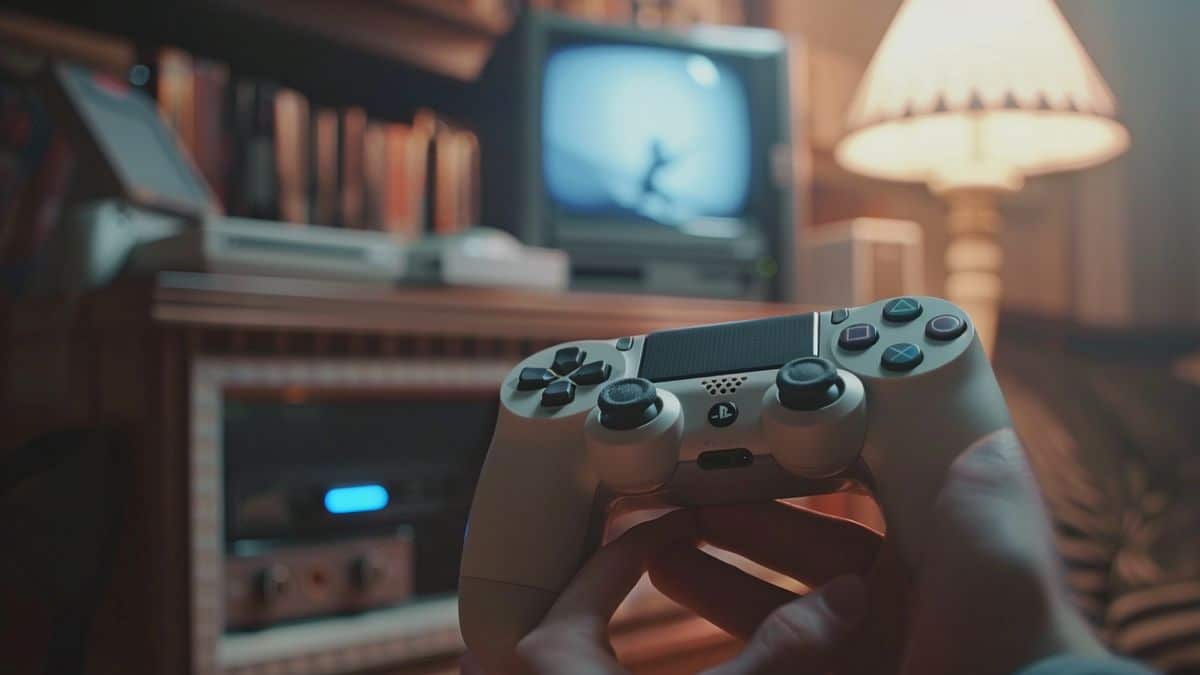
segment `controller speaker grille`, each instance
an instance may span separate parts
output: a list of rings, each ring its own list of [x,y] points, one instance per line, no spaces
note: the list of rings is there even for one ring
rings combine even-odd
[[[711,396],[733,394],[749,377],[735,375],[733,376],[715,377],[702,380],[699,382]]]

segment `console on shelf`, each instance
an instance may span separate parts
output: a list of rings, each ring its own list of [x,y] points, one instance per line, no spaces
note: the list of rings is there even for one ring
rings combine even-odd
[[[3,447],[48,429],[77,425],[115,425],[130,441],[130,486],[118,558],[88,641],[89,673],[335,673],[385,667],[408,673],[451,668],[462,648],[455,597],[465,519],[497,410],[497,392],[513,364],[554,344],[594,336],[639,335],[671,327],[794,313],[797,308],[774,304],[459,288],[397,289],[341,283],[164,272],[151,280],[122,283],[72,301],[21,300],[5,308],[1,401],[6,412]],[[636,672],[675,672],[686,661],[697,667],[736,648],[728,637],[643,587],[618,614],[615,647]],[[331,506],[330,492],[344,488],[349,500]]]

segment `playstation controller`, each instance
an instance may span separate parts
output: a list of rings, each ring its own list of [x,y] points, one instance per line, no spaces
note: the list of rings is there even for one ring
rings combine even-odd
[[[881,507],[889,536],[908,565],[919,565],[932,506],[950,462],[974,441],[1011,423],[1005,402],[967,313],[946,301],[930,297],[901,297],[865,306],[679,329],[611,340],[584,340],[552,347],[528,357],[503,380],[497,424],[473,501],[460,574],[459,621],[466,644],[482,664],[504,664],[521,638],[534,628],[585,560],[603,541],[604,527],[614,513],[635,509],[746,503],[854,490],[871,492]]]

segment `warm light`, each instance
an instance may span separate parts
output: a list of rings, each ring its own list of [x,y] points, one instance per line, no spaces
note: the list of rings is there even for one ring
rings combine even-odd
[[[1129,133],[1117,120],[1114,97],[1056,6],[1049,0],[905,0],[867,70],[848,114],[848,133],[835,151],[839,162],[853,171],[889,180],[926,181],[936,188],[965,183],[1015,189],[1026,175],[1082,168],[1110,159],[1128,147]]]

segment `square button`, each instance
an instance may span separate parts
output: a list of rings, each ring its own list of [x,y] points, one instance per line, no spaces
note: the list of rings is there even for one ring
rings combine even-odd
[[[879,336],[875,327],[870,324],[862,323],[850,325],[843,329],[837,342],[841,348],[853,351],[863,351],[876,343]]]

